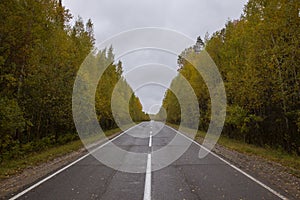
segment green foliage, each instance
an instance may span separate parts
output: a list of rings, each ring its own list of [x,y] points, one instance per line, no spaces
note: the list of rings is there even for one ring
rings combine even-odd
[[[23,156],[29,153],[41,151],[60,144],[64,144],[78,139],[72,116],[72,95],[74,82],[78,69],[88,54],[93,51],[95,42],[93,30],[93,24],[90,19],[86,23],[79,17],[72,26],[69,22],[73,16],[61,5],[61,1],[54,0],[48,1],[24,0],[0,0],[0,7],[0,124],[0,161],[4,158],[10,159]],[[101,98],[96,99],[96,105],[99,116],[100,124],[109,129],[116,126],[110,110],[110,97],[115,83],[121,78],[122,70],[122,64],[113,65],[114,55],[111,47],[108,51],[101,51],[96,55],[95,62],[96,67],[112,64],[104,76],[105,82],[99,84],[105,91]],[[141,111],[140,101],[134,96],[131,106],[136,120],[148,117]],[[128,84],[123,80],[127,92],[132,90]]]
[[[239,106],[235,105],[237,106],[234,106],[228,107],[227,112],[227,118],[226,122],[230,125],[232,125],[239,129],[240,129],[241,132],[244,132],[246,128],[245,125],[246,121],[248,113],[244,109]]]
[[[117,127],[115,120],[115,118],[119,119],[121,124],[128,124],[131,122],[129,118],[130,117],[135,121],[139,121],[148,120],[149,118],[142,110],[142,106],[139,99],[133,92],[131,88],[126,81],[122,76],[122,63],[120,62],[113,64],[114,60],[113,50],[111,46],[108,50],[99,51],[95,57],[95,61],[91,61],[95,66],[97,68],[103,68],[108,67],[104,72],[98,85],[96,95],[96,105],[95,105],[98,118],[102,127],[106,129],[111,129]],[[111,101],[115,102],[115,106],[117,109],[115,115],[117,116],[113,116],[111,106]],[[125,115],[128,113],[128,109],[131,116]]]
[[[23,114],[16,100],[13,99],[11,100],[5,97],[0,99],[0,133],[10,132],[10,133],[16,130],[17,128],[19,131],[23,131],[25,126],[25,119],[23,118]]]
[[[290,153],[300,154],[300,124],[299,119],[300,97],[300,27],[300,20],[299,16],[300,2],[295,0],[250,0],[244,8],[244,13],[240,19],[228,22],[225,28],[206,38],[205,49],[211,56],[221,72],[225,85],[228,103],[228,112],[223,134],[228,136],[251,144],[281,148]],[[180,72],[190,83],[194,89],[198,99],[201,116],[199,129],[205,130],[209,124],[210,114],[210,105],[207,90],[200,76],[188,62],[184,61],[181,57],[188,58],[196,62],[202,58],[190,48],[183,52],[179,59]],[[167,94],[164,101],[165,109],[175,99]],[[168,116],[169,122],[176,122],[170,118],[180,118],[179,114],[169,110],[169,114],[174,116]]]
[[[18,141],[14,141],[14,139],[18,133],[19,134],[24,130],[25,126],[25,120],[23,117],[23,113],[18,104],[16,100],[12,99],[12,100],[6,97],[2,98],[1,96],[0,103],[0,162],[5,153],[10,151],[14,151],[16,146],[17,146]]]

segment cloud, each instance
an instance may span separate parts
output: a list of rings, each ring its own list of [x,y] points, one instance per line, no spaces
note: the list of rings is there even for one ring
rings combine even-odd
[[[199,35],[204,36],[207,31],[211,33],[223,27],[228,18],[235,19],[241,15],[246,0],[183,0],[120,0],[64,0],[63,2],[66,7],[70,9],[74,16],[80,15],[85,19],[91,18],[95,25],[95,30],[97,41],[100,42],[109,37],[122,31],[139,27],[161,27],[170,28],[183,33],[195,39]]]
[[[247,0],[166,0],[69,0],[64,0],[63,3],[71,12],[75,17],[79,15],[85,19],[91,18],[94,24],[95,35],[97,44],[112,36],[121,32],[131,29],[145,27],[161,27],[175,30],[196,39],[200,34],[203,38],[206,33],[212,33],[223,28],[228,19],[236,19],[240,17]],[[159,63],[170,67],[176,70],[176,65],[177,57],[173,55],[167,55],[162,52],[143,51],[131,54],[121,59],[123,63],[125,73],[133,69],[138,66],[149,63]],[[149,70],[138,70],[132,75],[125,76],[130,85],[136,89],[139,84],[148,77],[169,84],[176,75],[176,74],[161,67],[149,65]],[[161,87],[152,85],[140,90],[136,92],[142,102],[144,110],[149,109],[153,104],[157,104],[161,105],[164,93],[166,89]]]

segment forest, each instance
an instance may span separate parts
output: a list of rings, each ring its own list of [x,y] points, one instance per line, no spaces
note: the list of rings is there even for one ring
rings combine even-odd
[[[122,76],[122,62],[115,63],[112,47],[102,50],[96,50],[92,20],[85,22],[79,17],[71,23],[73,17],[69,10],[62,6],[61,0],[38,1],[34,0],[0,0],[0,7],[0,126],[0,160],[20,158],[25,155],[34,152],[38,152],[54,146],[61,145],[79,139],[75,127],[72,116],[72,94],[74,81],[79,67],[89,53],[93,52],[95,63],[100,66],[109,65],[99,84],[95,101],[95,105],[99,122],[104,130],[111,129],[117,127],[112,115],[110,105],[111,94],[116,83],[121,80],[123,91],[119,96],[121,104],[130,94],[130,112],[136,122],[149,118],[143,111],[139,99],[133,94],[132,90]],[[104,87],[106,94],[102,92]]]
[[[93,67],[108,67],[98,85],[95,102],[95,106],[99,123],[106,131],[117,126],[110,104],[112,92],[117,82],[121,81],[121,88],[118,92],[118,106],[121,120],[127,104],[126,99],[130,99],[129,105],[131,117],[136,121],[149,120],[149,116],[143,112],[141,103],[122,75],[122,62],[114,60],[113,47],[101,50],[96,50],[93,25],[90,19],[85,22],[79,17],[75,19],[67,8],[63,6],[60,0],[39,1],[33,0],[1,0],[0,7],[0,160],[20,158],[25,155],[79,139],[72,117],[72,94],[74,81],[80,65],[92,51]],[[299,0],[249,0],[245,6],[242,16],[236,20],[229,20],[223,29],[205,37],[203,41],[198,37],[198,42],[203,50],[207,51],[220,70],[225,86],[227,98],[227,115],[222,135],[254,145],[281,149],[292,154],[300,155],[300,16],[299,12],[300,4]],[[201,57],[201,53],[197,52],[194,47],[188,47],[178,58],[179,73],[187,79],[195,91],[201,112],[199,130],[206,131],[210,122],[210,98],[207,87],[201,76],[187,60],[198,61]],[[168,90],[163,101],[163,107],[167,113],[167,121],[174,124],[179,124],[181,120],[179,103],[172,92]],[[174,78],[171,89],[179,79]],[[193,112],[191,112],[188,120],[193,120]]]
[[[222,135],[234,139],[259,146],[280,149],[292,154],[300,155],[300,47],[300,2],[296,0],[250,0],[244,8],[242,16],[237,20],[229,20],[223,29],[205,37],[203,42],[202,38],[197,38],[203,50],[207,51],[218,67],[224,81],[227,98],[227,115]],[[210,100],[208,90],[202,78],[189,61],[196,61],[201,59],[201,53],[197,52],[193,46],[183,51],[178,60],[179,73],[187,79],[195,91],[201,112],[199,130],[206,131],[210,121]],[[179,104],[174,94],[169,89],[164,96],[163,107],[167,113],[167,121],[174,124],[179,124],[181,120]],[[178,78],[173,80],[171,88],[176,84]],[[192,112],[190,117],[192,121]]]

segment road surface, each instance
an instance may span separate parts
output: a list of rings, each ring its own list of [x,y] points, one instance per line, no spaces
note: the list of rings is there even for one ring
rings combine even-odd
[[[131,200],[151,199],[156,200],[190,200],[199,199],[203,200],[210,199],[214,200],[223,199],[249,199],[253,200],[264,199],[276,200],[286,198],[278,193],[222,159],[216,155],[211,153],[203,159],[198,159],[198,153],[201,146],[193,142],[186,152],[177,160],[168,166],[157,171],[152,171],[151,154],[167,145],[177,134],[184,140],[189,140],[187,137],[168,126],[162,126],[160,122],[144,122],[132,128],[95,150],[95,154],[103,148],[108,145],[114,144],[127,151],[139,153],[145,153],[145,159],[137,164],[144,165],[145,173],[128,173],[116,170],[101,163],[93,156],[89,154],[44,179],[13,197],[11,199],[50,200],[56,199],[63,200],[70,200],[74,199],[83,200],[89,199],[118,200],[126,199]],[[156,134],[152,133],[159,129],[162,129]],[[126,163],[126,155],[122,161]]]

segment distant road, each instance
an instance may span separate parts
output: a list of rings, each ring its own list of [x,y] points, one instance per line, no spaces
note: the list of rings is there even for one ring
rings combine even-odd
[[[173,139],[176,134],[180,134],[183,140],[189,140],[184,135],[165,125],[159,133],[150,137],[151,133],[162,125],[158,122],[144,122],[123,133],[106,144],[99,147],[100,149],[112,142],[125,150],[142,153],[149,152],[148,157],[145,157],[144,164],[147,173],[129,173],[121,172],[106,166],[89,154],[44,179],[13,197],[12,199],[49,200],[57,199],[60,200],[70,200],[74,199],[79,200],[93,199],[112,200],[126,199],[131,200],[151,199],[162,200],[190,200],[199,199],[204,200],[209,199],[214,200],[223,199],[244,200],[249,199],[254,200],[265,199],[275,200],[277,199],[286,199],[278,193],[222,159],[216,155],[210,153],[205,159],[199,159],[198,156],[200,145],[193,143],[185,153],[177,160],[167,167],[157,171],[151,172],[151,152],[161,148],[166,145]],[[147,138],[133,137],[136,135],[148,137]]]

